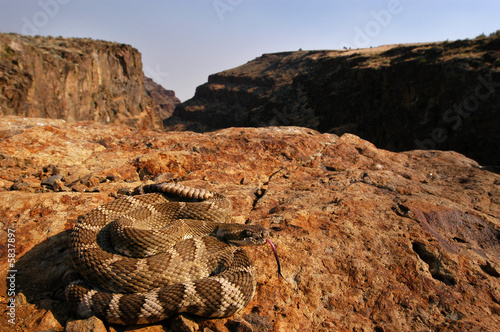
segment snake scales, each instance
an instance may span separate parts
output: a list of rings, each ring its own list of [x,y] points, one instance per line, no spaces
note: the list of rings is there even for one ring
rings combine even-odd
[[[222,195],[204,190],[191,188],[174,183],[161,183],[137,188],[134,196],[123,196],[91,211],[80,218],[71,235],[71,257],[74,267],[84,280],[72,281],[66,289],[66,296],[69,302],[75,304],[78,315],[84,317],[95,315],[111,323],[126,324],[156,322],[178,313],[186,312],[205,317],[227,317],[244,308],[253,297],[256,287],[253,263],[240,245],[265,244],[268,231],[260,226],[229,223],[231,215],[231,203]]]

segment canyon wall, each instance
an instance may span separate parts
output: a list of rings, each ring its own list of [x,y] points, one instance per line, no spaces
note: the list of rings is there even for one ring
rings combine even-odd
[[[340,135],[347,132],[358,135],[380,147],[396,151],[419,149],[455,150],[472,158],[484,165],[500,166],[500,69],[500,35],[493,34],[489,37],[438,43],[394,45],[359,50],[323,51],[303,51],[266,54],[239,67],[211,75],[206,84],[198,87],[194,98],[178,105],[171,118],[163,121],[167,129],[180,130],[209,131],[227,127],[260,127],[272,125],[295,125]]]
[[[40,37],[31,37],[14,34],[0,34],[0,115],[15,115],[27,117],[38,117],[70,120],[91,120],[101,123],[119,123],[141,128],[161,129],[162,125],[159,113],[164,107],[151,96],[151,91],[159,88],[152,83],[148,92],[145,90],[140,51],[128,45],[88,39]]]

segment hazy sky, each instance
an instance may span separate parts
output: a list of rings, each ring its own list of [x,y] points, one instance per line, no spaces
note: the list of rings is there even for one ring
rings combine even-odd
[[[145,74],[166,88],[174,90],[182,101],[193,97],[196,86],[206,83],[208,75],[243,64],[265,53],[295,50],[338,49],[345,47],[359,48],[397,43],[424,42],[473,38],[483,33],[488,34],[500,29],[500,0],[361,0],[329,1],[313,0],[309,1],[287,0],[151,0],[147,1],[115,0],[40,0],[36,1],[14,0],[0,0],[0,32],[13,32],[31,35],[74,37],[87,37],[130,44],[142,53]]]

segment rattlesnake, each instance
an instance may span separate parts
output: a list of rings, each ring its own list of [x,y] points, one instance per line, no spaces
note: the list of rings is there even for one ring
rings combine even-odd
[[[231,202],[220,194],[171,183],[161,183],[141,187],[135,190],[135,196],[123,196],[93,210],[80,218],[71,235],[70,253],[74,267],[84,280],[73,280],[66,289],[66,296],[69,302],[75,304],[78,315],[85,318],[95,315],[111,323],[124,324],[156,322],[178,313],[186,312],[205,317],[227,317],[244,308],[253,297],[256,287],[253,262],[240,245],[265,244],[268,231],[260,226],[227,223],[231,217]]]

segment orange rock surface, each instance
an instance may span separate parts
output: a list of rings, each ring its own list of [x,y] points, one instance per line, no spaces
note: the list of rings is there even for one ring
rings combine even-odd
[[[65,301],[63,275],[71,266],[67,247],[68,235],[78,216],[112,199],[120,189],[134,187],[151,180],[173,181],[221,192],[233,202],[234,221],[262,225],[273,230],[271,238],[277,247],[285,280],[278,278],[273,254],[267,246],[247,249],[255,261],[259,276],[256,296],[241,313],[225,319],[207,320],[190,317],[175,317],[156,325],[128,327],[109,326],[109,331],[175,331],[182,328],[192,331],[494,331],[500,324],[500,176],[483,169],[474,161],[454,152],[427,151],[387,152],[351,134],[338,136],[298,127],[232,128],[201,134],[190,132],[157,132],[95,123],[6,116],[0,118],[0,209],[1,235],[0,288],[2,311],[0,323],[5,331],[74,330],[88,325],[102,331],[101,321],[75,321]],[[15,323],[8,323],[8,278],[7,241],[9,229],[15,230],[16,268]]]

